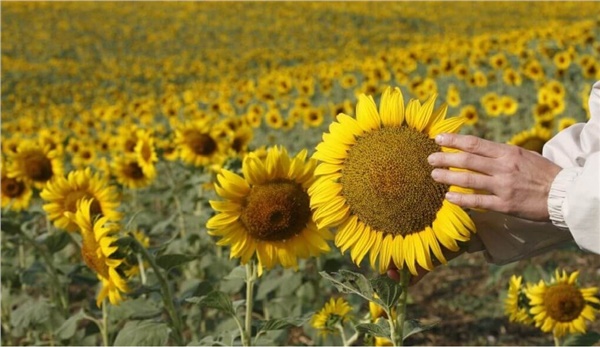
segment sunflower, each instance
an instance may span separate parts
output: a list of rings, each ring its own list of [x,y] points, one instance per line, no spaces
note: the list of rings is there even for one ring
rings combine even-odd
[[[350,313],[352,309],[348,302],[341,298],[336,299],[332,298],[327,302],[321,310],[313,315],[311,322],[312,327],[318,330],[324,336],[333,333],[337,333],[338,331],[337,325],[347,322],[351,317]]]
[[[184,124],[177,128],[175,132],[176,135],[175,142],[180,151],[180,157],[186,163],[196,166],[208,166],[212,164],[220,164],[224,159],[224,154],[225,148],[223,143],[218,138],[212,129],[212,122],[208,121],[192,121]]]
[[[262,159],[253,151],[244,158],[242,165],[243,178],[225,169],[221,170],[217,177],[218,182],[215,186],[216,193],[226,201],[210,201],[211,207],[219,213],[208,220],[207,227],[209,235],[222,237],[216,244],[222,246],[231,246],[231,257],[240,258],[243,265],[256,253],[258,260],[260,275],[263,267],[270,269],[279,264],[287,268],[297,268],[297,258],[305,258],[331,251],[326,240],[334,238],[327,229],[317,228],[313,220],[309,205],[307,190],[312,183],[316,161],[310,159],[306,161],[307,151],[303,150],[291,159],[284,148],[273,147],[268,149],[266,157]]]
[[[525,289],[522,285],[522,277],[513,275],[510,280],[506,299],[505,300],[505,313],[509,316],[509,320],[512,322],[527,324],[533,323],[532,317],[528,313],[530,307],[525,293]]]
[[[569,117],[564,117],[559,120],[558,126],[558,130],[559,132],[577,123],[578,122],[575,118]]]
[[[112,164],[111,171],[114,175],[119,183],[124,186],[133,189],[147,187],[152,183],[155,177],[148,176],[143,170],[136,155],[127,155],[117,157]]]
[[[584,334],[586,331],[585,320],[593,321],[598,310],[591,305],[600,305],[600,299],[594,295],[598,292],[598,287],[580,288],[576,283],[579,273],[578,271],[568,274],[563,270],[561,275],[557,269],[551,283],[545,283],[542,279],[537,285],[533,285],[525,292],[530,301],[531,307],[530,312],[533,316],[536,326],[541,328],[543,332],[553,332],[554,336],[559,338],[569,333],[580,333]]]
[[[388,88],[383,94],[378,114],[373,98],[361,95],[357,104],[356,119],[341,113],[329,127],[330,133],[323,134],[323,141],[317,147],[313,158],[322,161],[315,170],[318,180],[309,190],[314,217],[318,227],[339,227],[334,243],[344,252],[351,248],[351,258],[358,265],[369,251],[371,267],[379,260],[379,272],[384,273],[392,261],[400,269],[406,264],[413,275],[417,273],[416,263],[428,270],[433,269],[431,252],[442,262],[446,263],[441,246],[453,251],[459,251],[458,241],[467,241],[475,230],[473,222],[465,211],[445,199],[445,193],[449,191],[473,192],[467,189],[435,183],[431,177],[432,168],[426,160],[431,153],[442,151],[456,151],[436,145],[433,138],[443,132],[456,133],[465,120],[459,117],[445,119],[447,109],[445,105],[433,113],[435,94],[422,105],[418,100],[411,100],[405,109],[401,90]]]
[[[116,231],[115,224],[111,224],[108,218],[104,216],[95,220],[90,213],[94,199],[80,199],[77,204],[76,213],[68,212],[69,218],[75,221],[76,225],[79,227],[82,238],[81,254],[84,261],[88,267],[97,273],[98,278],[102,283],[102,288],[97,297],[97,306],[100,307],[104,299],[108,297],[111,304],[116,305],[122,301],[121,293],[124,293],[128,291],[127,283],[116,269],[122,264],[123,259],[119,259],[111,258],[119,248],[114,244],[117,239],[114,235]]]
[[[144,173],[144,175],[150,178],[154,178],[156,175],[156,171],[155,164],[158,160],[155,148],[155,141],[153,135],[149,132],[145,130],[139,129],[137,135],[137,142],[134,148],[134,151],[137,157],[137,161],[139,165]]]
[[[46,183],[55,176],[59,176],[63,174],[63,162],[57,150],[51,150],[49,145],[42,147],[34,142],[25,140],[19,144],[16,153],[10,155],[11,162],[7,170],[7,176],[11,178],[17,178],[21,179],[27,184],[31,184],[38,189],[42,189]]]
[[[32,189],[22,180],[18,178],[11,178],[7,176],[5,166],[2,164],[1,173],[1,208],[8,208],[14,211],[20,211],[28,208],[29,207],[32,195]]]
[[[479,119],[479,116],[476,108],[472,105],[467,105],[463,107],[462,107],[460,111],[459,117],[461,117],[465,119],[465,124],[469,125],[473,125],[477,123]]]
[[[508,144],[515,145],[541,154],[543,147],[548,140],[553,136],[550,130],[546,128],[538,126],[536,126],[531,129],[523,131],[513,136],[507,143]]]
[[[92,199],[90,212],[92,216],[105,216],[111,220],[116,221],[120,219],[121,215],[117,210],[120,203],[120,199],[115,188],[109,185],[108,180],[97,173],[93,175],[89,168],[82,170],[78,170],[70,172],[67,177],[62,176],[58,176],[51,180],[42,191],[39,195],[47,202],[42,206],[51,221],[54,221],[54,225],[58,228],[72,232],[77,230],[77,226],[74,220],[67,217],[67,212],[75,213],[79,200],[84,199]]]

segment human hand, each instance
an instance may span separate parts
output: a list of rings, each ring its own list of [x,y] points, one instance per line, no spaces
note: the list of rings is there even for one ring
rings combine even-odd
[[[435,137],[436,143],[441,146],[459,149],[465,152],[453,153],[435,152],[427,158],[431,165],[437,168],[432,171],[432,176],[435,181],[442,183],[489,192],[489,194],[465,194],[454,192],[446,192],[446,200],[466,208],[477,208],[495,211],[534,221],[549,221],[549,216],[547,206],[547,200],[551,185],[557,174],[561,171],[561,167],[535,152],[526,150],[516,146],[492,142],[471,135],[441,134]],[[465,172],[449,171],[448,167],[468,169],[475,172]]]

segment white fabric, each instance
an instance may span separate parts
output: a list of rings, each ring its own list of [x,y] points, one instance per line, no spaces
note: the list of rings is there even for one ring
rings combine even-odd
[[[543,156],[551,160],[564,169],[556,177],[551,187],[548,202],[548,209],[552,223],[559,227],[568,229],[579,247],[588,251],[600,254],[600,80],[594,84],[589,98],[590,118],[588,122],[576,124],[564,130],[551,139],[543,148]]]

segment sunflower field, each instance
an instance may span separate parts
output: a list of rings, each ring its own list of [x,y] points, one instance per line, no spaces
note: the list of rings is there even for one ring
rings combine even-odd
[[[477,229],[468,212],[444,199],[445,192],[473,192],[465,188],[434,183],[426,156],[444,149],[432,140],[440,133],[469,134],[541,153],[542,146],[559,131],[589,119],[588,100],[592,84],[600,78],[600,2],[5,2],[1,2],[1,253],[1,345],[244,345],[592,345],[600,343],[600,258],[570,243],[547,253],[501,266],[488,263],[482,252],[467,252],[448,262],[446,254],[463,251]],[[390,264],[398,268],[398,279],[386,274]],[[415,284],[409,279],[422,271],[430,272]]]

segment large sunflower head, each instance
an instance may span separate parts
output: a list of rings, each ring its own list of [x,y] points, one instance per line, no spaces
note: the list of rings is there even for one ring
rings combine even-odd
[[[88,168],[84,170],[76,170],[69,173],[67,177],[61,176],[56,177],[48,183],[40,195],[46,202],[43,207],[47,214],[49,219],[54,222],[56,227],[62,229],[72,232],[78,229],[77,225],[68,213],[75,213],[77,209],[78,204],[81,199],[93,199],[90,203],[90,213],[92,217],[100,216],[104,216],[114,221],[121,219],[121,214],[117,210],[120,204],[120,198],[115,188],[109,185],[108,180],[104,177],[97,173],[93,174],[91,170]]]
[[[341,325],[349,320],[352,309],[350,305],[347,301],[340,297],[336,299],[332,298],[325,304],[323,308],[312,317],[311,324],[315,329],[319,330],[320,334],[325,335],[338,332],[337,324]]]
[[[586,330],[585,320],[593,321],[598,310],[592,306],[600,304],[600,299],[595,295],[598,291],[598,287],[580,288],[577,283],[578,271],[568,274],[563,269],[562,273],[556,270],[555,276],[549,284],[542,280],[536,285],[532,286],[525,292],[530,301],[531,308],[529,312],[533,315],[536,327],[540,327],[543,332],[552,332],[554,336],[559,338],[569,333],[578,333],[585,334]]]
[[[38,189],[42,189],[46,183],[55,176],[59,176],[63,174],[63,161],[57,150],[51,150],[49,145],[43,147],[36,142],[25,140],[19,144],[16,153],[10,156],[10,165],[8,168],[8,177],[12,178],[17,177],[23,180],[27,183],[32,184]]]
[[[82,237],[82,244],[81,251],[82,257],[87,266],[95,272],[102,283],[102,288],[97,297],[97,305],[100,306],[104,298],[108,297],[111,304],[115,305],[119,304],[122,300],[121,294],[128,291],[127,283],[117,270],[124,260],[115,258],[114,255],[119,248],[114,244],[117,239],[115,235],[118,230],[116,225],[112,223],[107,217],[93,218],[90,212],[92,207],[93,199],[82,199],[78,201],[76,213],[68,212],[69,217],[76,222]]]
[[[288,268],[297,268],[297,259],[317,256],[330,250],[326,240],[332,238],[330,232],[315,225],[310,207],[307,191],[313,180],[313,174],[316,162],[310,159],[306,161],[307,151],[303,150],[291,159],[284,148],[273,147],[269,149],[265,158],[260,158],[253,151],[244,158],[242,166],[243,178],[223,168],[217,178],[219,184],[215,184],[216,193],[225,200],[209,202],[218,213],[206,222],[210,235],[222,237],[216,244],[223,246],[231,246],[231,258],[241,258],[242,263],[248,262],[253,255],[257,255],[260,275],[263,267],[270,269],[278,264]]]
[[[459,251],[458,241],[467,241],[475,230],[474,224],[465,211],[445,199],[445,193],[449,191],[470,192],[466,189],[437,183],[431,177],[432,168],[426,159],[431,153],[451,150],[437,145],[433,138],[442,132],[456,133],[465,120],[460,117],[445,119],[446,105],[434,112],[435,95],[422,104],[417,100],[411,100],[405,108],[401,90],[388,88],[383,94],[378,112],[373,98],[363,94],[359,98],[355,118],[340,113],[317,147],[313,157],[321,161],[315,171],[318,180],[309,190],[315,221],[319,227],[339,227],[334,243],[344,252],[351,248],[351,258],[358,265],[369,251],[371,266],[384,273],[392,261],[400,269],[406,264],[413,275],[417,273],[416,263],[427,270],[433,270],[432,254],[443,263],[447,262],[442,252],[442,248]]]
[[[522,283],[522,277],[513,275],[510,280],[506,299],[505,300],[505,312],[509,317],[509,321],[526,324],[534,323],[529,313],[529,303],[525,293],[525,289]]]

